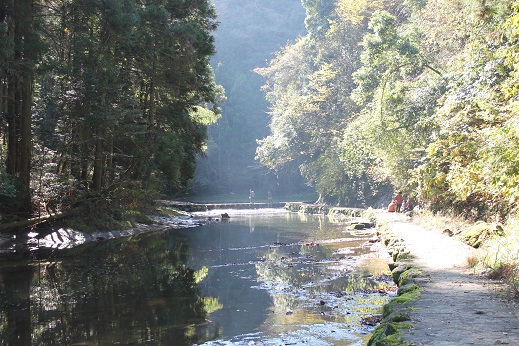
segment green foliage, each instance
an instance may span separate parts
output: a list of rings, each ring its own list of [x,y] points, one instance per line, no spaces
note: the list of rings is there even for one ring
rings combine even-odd
[[[183,153],[182,148],[182,141],[175,133],[165,133],[160,135],[159,135],[156,141],[154,157],[158,168],[166,176],[169,181],[179,181],[181,174],[180,169],[181,171]]]
[[[319,11],[325,2],[311,1],[305,2],[309,22],[316,23],[311,34],[282,50],[266,69],[259,71],[267,80],[268,99],[272,106],[271,134],[259,143],[258,157],[262,163],[276,169],[296,164],[307,179],[325,199],[332,197],[344,203],[351,203],[351,196],[361,196],[359,185],[372,186],[389,182],[434,211],[448,210],[474,218],[506,218],[518,205],[517,117],[518,79],[517,41],[519,37],[519,5],[504,1],[456,1],[444,2],[404,1],[407,10],[397,12],[392,1],[358,1],[342,0],[337,2],[335,10]],[[319,71],[333,72],[323,85],[314,82]],[[315,131],[318,118],[327,131]],[[326,18],[330,25],[320,25]],[[367,192],[376,193],[376,188]]]
[[[311,35],[321,35],[325,34],[329,27],[330,18],[332,20],[334,15],[335,9],[335,1],[329,0],[302,0],[302,4],[306,10],[306,15],[305,24],[308,31]]]
[[[195,122],[199,124],[205,125],[209,125],[215,123],[217,119],[217,115],[214,112],[209,109],[203,107],[197,106],[195,106],[193,110],[190,112],[190,116],[193,120]]]
[[[203,302],[204,310],[207,314],[208,315],[223,308],[223,304],[219,302],[218,298],[210,297],[202,297],[204,298],[200,298]],[[195,278],[195,283],[196,281],[196,276]]]
[[[515,79],[513,68],[508,57],[511,52],[509,44],[503,42],[495,35],[502,35],[504,28],[510,33],[512,12],[507,20],[503,20],[503,12],[506,8],[501,2],[495,2],[496,11],[491,11],[481,28],[491,40],[482,38],[480,34],[472,36],[460,57],[459,68],[449,75],[449,87],[445,96],[441,101],[441,107],[437,113],[443,127],[437,139],[429,145],[427,159],[417,172],[418,191],[421,196],[435,210],[444,209],[446,205],[454,211],[475,219],[482,218],[505,218],[516,205],[517,168],[516,153],[517,120],[514,115],[514,92],[510,82]]]
[[[29,161],[15,142],[31,145],[33,151],[31,177],[33,196],[39,210],[50,200],[62,202],[65,195],[81,195],[83,190],[92,189],[102,197],[109,198],[114,189],[129,182],[142,182],[144,189],[158,187],[157,181],[162,179],[162,184],[183,188],[193,176],[195,156],[203,150],[207,136],[205,127],[216,121],[220,112],[220,104],[224,97],[222,88],[216,84],[209,60],[215,49],[211,33],[216,27],[216,13],[210,1],[156,0],[143,3],[133,0],[113,0],[101,1],[68,0],[48,2],[47,6],[34,6],[36,22],[27,24],[23,38],[23,49],[31,49],[22,56],[15,43],[22,41],[12,35],[8,25],[20,19],[11,15],[23,13],[25,2],[2,5],[9,15],[0,19],[0,63],[4,71],[30,65],[15,60],[20,56],[25,61],[33,59],[38,68],[23,81],[35,82],[34,109],[22,127],[14,122],[0,123],[2,133],[14,133],[24,126],[32,125],[34,137],[27,137],[27,131],[0,139],[0,145],[7,148],[7,158],[1,157],[10,175],[24,177],[23,169]],[[13,71],[0,76],[2,85],[11,83],[10,75],[23,75]],[[13,93],[9,98],[0,97],[2,110],[13,108],[2,100],[19,97]]]
[[[14,185],[11,180],[10,180],[8,175],[3,167],[0,167],[0,197],[2,198],[7,197],[11,198],[16,196],[16,190]]]
[[[422,9],[426,6],[427,2],[427,0],[404,0],[404,5],[414,11],[418,11]]]
[[[271,135],[258,142],[257,157],[260,162],[273,169],[280,169],[284,167],[296,167],[321,196],[323,201],[345,205],[355,205],[360,206],[372,203],[378,192],[377,183],[360,167],[356,171],[341,162],[340,134],[351,119],[357,107],[348,96],[354,87],[352,76],[360,52],[357,48],[361,34],[351,30],[359,30],[351,21],[343,21],[338,18],[325,27],[327,31],[319,35],[315,32],[300,39],[294,44],[284,47],[266,68],[255,70],[267,79],[264,87],[267,92],[267,99],[271,104]],[[330,18],[336,18],[335,14]]]
[[[0,140],[0,161],[6,165],[2,169],[1,194],[12,195],[14,186],[9,181],[17,184],[16,194],[30,190],[22,185],[30,182],[35,211],[39,213],[53,212],[81,206],[93,212],[108,207],[114,208],[116,214],[132,203],[120,194],[122,186],[132,186],[131,191],[140,190],[143,195],[154,195],[164,187],[184,188],[193,176],[195,156],[203,150],[207,136],[205,128],[219,117],[221,103],[224,98],[223,89],[216,84],[209,60],[215,52],[212,31],[217,27],[215,10],[209,1],[160,0],[142,3],[134,0],[87,1],[83,0],[52,1],[43,6],[27,6],[31,1],[8,2],[0,6],[0,64],[4,72],[0,77],[0,110],[25,121],[0,121],[0,130],[4,135]],[[14,91],[23,87],[20,83],[34,83],[35,97],[23,94],[23,100]],[[30,166],[30,179],[24,176],[26,167]],[[24,28],[23,32],[12,28],[13,24]],[[31,113],[25,103],[34,104]],[[25,153],[30,145],[32,156]],[[20,82],[10,76],[21,76]],[[23,36],[15,37],[13,32],[18,32]],[[30,9],[35,15],[26,15]],[[11,105],[11,99],[20,107]],[[26,18],[35,18],[33,23]]]
[[[199,270],[194,272],[194,275],[193,273],[195,283],[198,284],[204,280],[207,276],[209,271],[208,272],[208,268],[205,266],[204,266]]]

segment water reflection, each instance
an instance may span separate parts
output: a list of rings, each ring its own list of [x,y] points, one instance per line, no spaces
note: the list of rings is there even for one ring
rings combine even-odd
[[[247,345],[251,343],[263,345],[297,344],[328,345],[364,345],[369,338],[370,328],[361,325],[362,317],[380,312],[380,307],[389,299],[385,293],[390,281],[384,274],[388,274],[387,257],[378,258],[379,253],[374,253],[369,239],[373,236],[372,231],[362,232],[347,229],[344,220],[331,220],[323,216],[318,217],[291,213],[278,216],[255,217],[256,222],[254,235],[250,235],[251,215],[232,215],[232,230],[246,224],[249,228],[249,236],[245,239],[240,238],[240,233],[223,235],[226,239],[219,242],[218,250],[220,262],[214,264],[213,268],[226,269],[217,276],[229,282],[245,281],[237,286],[243,286],[243,291],[236,290],[236,297],[250,291],[251,286],[259,292],[234,307],[228,307],[226,299],[222,300],[224,308],[210,318],[221,321],[223,334],[221,339],[204,343],[208,345]],[[239,330],[242,320],[252,318],[260,314],[266,318],[254,328]],[[245,258],[237,257],[238,261],[230,264],[228,255],[233,256],[232,251],[239,251]],[[268,301],[260,304],[260,292],[268,293]],[[210,282],[204,292],[214,294]],[[235,323],[226,323],[227,317]],[[255,313],[250,309],[253,304]],[[219,238],[223,236],[217,232]]]
[[[377,312],[388,297],[377,292],[389,285],[376,276],[387,272],[386,259],[378,259],[367,241],[373,235],[369,232],[351,233],[343,223],[325,218],[275,211],[263,215],[229,211],[231,222],[219,222],[196,228],[152,233],[115,240],[92,243],[68,250],[52,252],[44,259],[4,264],[0,269],[0,345],[7,345],[141,345],[246,344],[250,342],[268,345],[303,342],[315,344],[357,345],[364,344],[370,331],[359,324],[361,317]]]
[[[79,342],[104,345],[117,344],[139,344],[172,340],[186,345],[217,336],[218,331],[200,328],[208,313],[222,308],[217,298],[202,297],[196,282],[203,279],[205,273],[196,273],[185,265],[190,252],[188,240],[163,234],[159,235],[145,235],[128,239],[96,243],[61,253],[56,257],[37,263],[28,263],[12,268],[0,268],[1,321],[0,340],[1,345],[65,345]]]

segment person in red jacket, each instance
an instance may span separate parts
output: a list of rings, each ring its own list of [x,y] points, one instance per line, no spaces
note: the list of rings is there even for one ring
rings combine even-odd
[[[399,193],[395,196],[396,208],[396,212],[400,212],[401,211],[401,207],[403,202],[403,199],[402,192],[397,192]]]

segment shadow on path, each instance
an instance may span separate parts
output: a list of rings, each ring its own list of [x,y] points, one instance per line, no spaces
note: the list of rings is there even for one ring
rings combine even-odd
[[[385,219],[389,227],[389,232],[401,238],[413,257],[412,263],[423,271],[423,275],[416,280],[421,289],[421,297],[412,304],[413,309],[409,313],[413,327],[403,335],[404,340],[414,345],[432,345],[436,346],[451,345],[519,345],[519,331],[518,304],[505,300],[500,285],[474,273],[467,265],[467,259],[476,254],[476,250],[457,240],[436,232],[426,230],[409,222],[405,215],[381,213],[380,216]]]

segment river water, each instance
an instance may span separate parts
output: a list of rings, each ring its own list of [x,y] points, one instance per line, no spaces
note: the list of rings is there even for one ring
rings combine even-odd
[[[388,301],[394,288],[388,275],[388,256],[379,243],[373,241],[373,230],[349,230],[344,220],[334,220],[324,216],[310,216],[273,209],[249,211],[229,210],[230,220],[214,222],[195,228],[165,230],[112,240],[103,240],[60,251],[50,252],[43,258],[5,262],[0,262],[0,345],[301,345],[365,345],[374,328],[360,323],[363,319],[380,313],[382,305]]]

